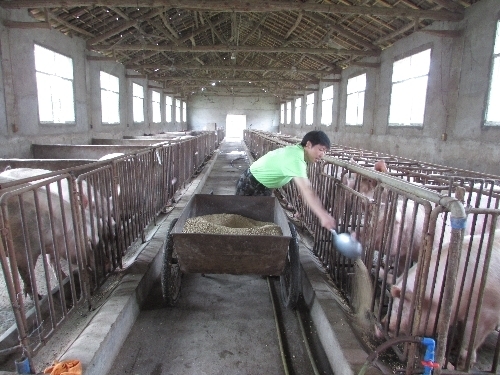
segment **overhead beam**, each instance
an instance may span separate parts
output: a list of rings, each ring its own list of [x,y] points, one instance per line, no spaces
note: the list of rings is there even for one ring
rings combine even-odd
[[[109,61],[116,62],[116,59],[112,57],[100,56],[95,56],[89,55],[85,58],[89,61]]]
[[[431,35],[443,37],[448,37],[452,38],[461,37],[463,34],[463,30],[440,30],[426,29],[422,29],[418,31],[421,32]]]
[[[127,45],[108,45],[92,46],[92,49],[98,51],[118,50],[123,51],[156,51],[189,53],[226,52],[230,53],[247,52],[270,53],[287,53],[310,54],[327,54],[340,55],[363,56],[379,56],[381,51],[367,51],[343,49],[312,48],[292,47],[274,47],[252,46],[231,46],[223,45],[199,46],[181,46],[165,45],[143,44],[131,44]]]
[[[341,79],[331,79],[309,80],[300,80],[281,78],[257,78],[253,79],[245,78],[227,78],[215,77],[217,78],[209,77],[196,77],[174,76],[168,76],[164,77],[153,75],[148,76],[151,80],[160,81],[196,81],[209,82],[210,86],[212,82],[217,82],[216,87],[218,83],[248,82],[249,83],[281,83],[304,84],[311,84],[316,85],[320,83],[336,83],[341,82]]]
[[[315,85],[319,84],[320,80],[304,80],[282,79],[257,79],[239,78],[209,77],[187,77],[183,76],[173,77],[165,77],[151,76],[150,79],[157,81],[194,81],[209,82],[220,81],[224,83],[242,82],[257,83],[288,83],[306,85],[310,84]],[[336,80],[321,80],[321,82],[339,82],[340,79]]]
[[[51,26],[49,22],[19,22],[15,21],[3,20],[3,25],[8,28],[27,29],[41,28],[46,29],[51,29]]]
[[[135,69],[139,68],[144,69],[155,69],[175,71],[190,70],[202,70],[225,71],[250,71],[254,72],[265,71],[271,71],[289,73],[314,74],[323,74],[327,75],[332,74],[339,74],[341,70],[331,71],[324,71],[312,69],[296,69],[277,67],[264,67],[242,66],[234,66],[206,65],[202,66],[196,65],[169,65],[167,66],[163,64],[141,64],[133,65],[128,63],[124,65],[128,69]]]
[[[92,6],[146,7],[169,7],[202,11],[237,12],[275,12],[304,11],[331,14],[346,14],[367,15],[394,16],[445,21],[459,21],[464,19],[463,12],[452,12],[445,10],[418,10],[399,7],[393,8],[341,5],[335,4],[321,4],[310,2],[305,3],[299,2],[280,2],[257,0],[248,1],[246,0],[234,1],[212,0],[208,1],[192,0],[22,0],[8,1],[0,1],[0,6],[6,9],[41,8],[65,8],[85,6]],[[444,0],[438,0],[444,4]]]

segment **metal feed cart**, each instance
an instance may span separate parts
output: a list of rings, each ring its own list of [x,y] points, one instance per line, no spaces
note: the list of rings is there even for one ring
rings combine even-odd
[[[178,219],[173,220],[168,231],[163,252],[163,262],[161,276],[162,291],[165,302],[172,307],[176,303],[180,295],[182,273],[231,274],[252,274],[270,276],[280,276],[281,293],[283,304],[292,310],[296,306],[300,289],[300,263],[297,236],[295,228],[288,220],[276,197],[249,197],[245,196],[196,194],[191,199]],[[239,235],[192,233],[182,233],[186,220],[192,217],[222,213],[239,215],[256,220],[277,224],[282,230],[283,236],[263,235]]]

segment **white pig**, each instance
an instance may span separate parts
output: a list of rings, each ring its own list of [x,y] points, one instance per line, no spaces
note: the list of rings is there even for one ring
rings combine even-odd
[[[53,193],[48,194],[44,188],[37,188],[36,193],[37,200],[31,191],[22,194],[22,199],[24,215],[21,214],[17,196],[10,197],[7,202],[8,217],[2,217],[4,225],[8,222],[13,243],[13,247],[18,270],[24,285],[24,292],[33,297],[32,281],[30,276],[27,252],[29,248],[34,265],[44,249],[54,270],[57,268],[56,258],[65,259],[72,264],[77,264],[76,242],[70,206],[64,199],[62,205],[57,194]],[[0,175],[0,184],[16,180]],[[16,188],[1,189],[3,193]],[[0,245],[6,250],[4,243],[0,240]]]
[[[497,237],[494,241],[490,262],[487,273],[484,269],[484,263],[487,240],[485,239],[479,252],[480,236],[465,236],[461,253],[456,285],[452,303],[452,320],[457,313],[457,319],[464,327],[464,337],[460,351],[458,367],[462,369],[468,353],[467,349],[471,338],[471,333],[481,280],[483,273],[487,276],[482,305],[480,309],[476,336],[472,348],[471,361],[475,362],[477,348],[483,343],[486,338],[500,323],[500,241]],[[392,309],[382,321],[382,325],[386,325],[389,318],[388,332],[394,335],[398,324],[397,319],[398,313],[401,308],[402,310],[399,334],[410,334],[432,336],[439,309],[439,297],[443,283],[448,253],[448,245],[444,245],[441,254],[436,251],[432,252],[428,276],[425,282],[425,298],[421,301],[422,315],[419,326],[410,333],[410,308],[411,302],[416,296],[414,292],[416,273],[416,265],[410,269],[406,281],[406,293],[402,293],[403,277],[399,277],[396,284],[391,287],[392,303]],[[476,262],[478,266],[476,278],[473,274]],[[382,333],[376,328],[376,336],[381,337]],[[472,242],[470,253],[468,255],[468,245]],[[465,284],[462,292],[460,286],[460,282]],[[468,302],[471,301],[471,305],[467,313]],[[425,319],[429,315],[429,321],[427,325]]]

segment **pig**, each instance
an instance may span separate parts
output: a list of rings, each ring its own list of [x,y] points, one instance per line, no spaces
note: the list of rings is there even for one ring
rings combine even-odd
[[[393,277],[399,277],[405,270],[407,262],[410,266],[419,259],[418,258],[424,244],[423,240],[428,230],[427,224],[428,220],[425,207],[411,199],[405,200],[399,196],[397,201],[391,201],[391,197],[388,191],[384,190],[380,196],[380,208],[377,216],[371,224],[377,227],[373,234],[372,242],[375,250],[386,254],[386,262],[379,271],[379,278],[387,277],[387,283],[393,283]],[[370,199],[374,199],[377,181],[361,176],[351,174],[351,178],[344,177],[343,183],[348,186],[357,190]],[[437,246],[441,240],[445,242],[449,240],[451,232],[449,221],[444,220],[445,214],[441,213],[437,218],[433,248]],[[483,227],[487,215],[479,214],[474,217],[470,214],[467,220],[465,235],[479,234]],[[476,200],[477,193],[472,193],[472,202],[480,201],[479,207],[487,207],[487,198],[485,194]],[[384,160],[378,160],[374,166],[375,170],[384,173],[388,172]],[[369,233],[365,233],[365,228],[361,228],[359,232],[359,239],[362,243]],[[385,210],[389,205],[395,216],[388,215]],[[388,231],[392,232],[384,245],[383,237]],[[388,275],[387,267],[397,271],[392,275]],[[500,219],[497,223],[497,229],[500,225]]]
[[[29,219],[26,230],[30,232],[27,242],[31,249],[34,263],[41,253],[40,245],[44,247],[49,258],[52,268],[56,271],[56,251],[59,257],[75,264],[76,262],[75,236],[71,217],[71,200],[72,188],[66,179],[60,180],[61,190],[58,189],[58,182],[49,183],[50,193],[49,195],[45,186],[36,189],[37,195],[40,202],[41,228],[44,238],[43,243],[39,245],[40,239],[37,234],[36,209],[33,193],[25,193],[23,201],[28,213],[24,216]],[[95,269],[94,254],[97,250],[101,256],[102,250],[102,239],[114,242],[114,221],[111,217],[111,223],[108,229],[109,223],[98,217],[92,217],[90,213],[87,185],[84,180],[82,186],[84,191],[79,195],[81,199],[83,212],[85,213],[83,225],[88,241],[85,247],[89,270]],[[32,288],[26,256],[21,250],[25,245],[21,230],[22,221],[19,217],[19,209],[17,204],[9,203],[9,213],[13,227],[12,232],[15,236],[14,241],[18,268],[25,287],[25,294],[31,294]],[[26,168],[20,168],[3,171],[0,176],[4,181],[11,181],[51,173],[49,170]],[[49,219],[49,209],[53,210],[54,226],[54,234],[52,234]],[[97,214],[93,189],[90,190],[93,212]],[[103,261],[107,273],[110,269],[109,261],[105,255]],[[64,220],[68,231],[65,239],[63,226]],[[66,254],[66,240],[68,244],[69,258]],[[29,183],[34,184],[44,180],[40,179]],[[67,276],[63,271],[63,277]],[[51,201],[49,206],[49,196]],[[60,201],[62,197],[62,206]]]
[[[92,227],[94,231],[94,246],[99,242],[97,225],[103,230],[105,238],[112,239],[114,235],[114,227],[115,225],[113,217],[111,220],[110,229],[104,219],[110,215],[106,202],[102,204],[103,200],[98,191],[97,194],[92,187],[88,185],[86,181],[82,181],[82,190],[78,196],[80,197],[82,208],[85,212],[85,217],[87,229],[87,233],[90,237]],[[45,169],[27,168],[15,168],[13,169],[8,169],[0,173],[1,176],[15,180],[29,178],[46,174],[53,172]],[[49,184],[49,189],[52,194],[61,194],[62,199],[69,204],[71,204],[70,196],[72,193],[72,186],[68,186],[68,179],[60,179],[61,191],[58,187],[58,182],[53,182]],[[92,220],[90,213],[91,208],[94,215],[99,216],[99,220]],[[29,182],[35,184],[45,180],[44,178]],[[101,218],[101,211],[104,218]],[[40,189],[45,190],[45,186]],[[103,209],[98,211],[98,207]]]
[[[342,183],[350,188],[358,191],[372,200],[374,196],[375,189],[378,183],[377,181],[367,177],[360,175],[356,173],[351,173],[350,176],[347,173],[342,176]],[[378,172],[384,173],[388,173],[387,165],[384,160],[379,160],[374,163],[373,169]],[[351,163],[355,163],[355,161],[351,159]]]
[[[500,260],[500,240],[497,235],[494,240],[490,263],[486,273],[483,266],[485,257],[487,240],[485,238],[481,250],[479,247],[481,236],[465,236],[462,247],[455,291],[452,303],[452,321],[456,313],[458,321],[464,326],[464,335],[459,354],[458,367],[463,369],[468,350],[480,285],[480,279],[484,272],[487,276],[482,305],[480,309],[476,336],[472,347],[471,362],[475,362],[477,349],[491,332],[500,324]],[[416,274],[416,266],[410,268],[406,280],[406,292],[403,293],[403,277],[398,278],[396,284],[391,286],[392,310],[382,319],[382,325],[387,327],[390,334],[394,335],[398,324],[397,317],[400,309],[402,309],[401,321],[399,325],[399,334],[410,334],[432,336],[439,310],[439,298],[444,279],[445,267],[448,256],[448,243],[441,252],[432,251],[428,276],[425,282],[425,298],[421,301],[422,315],[419,326],[410,332],[410,303],[416,296],[414,292]],[[475,280],[473,274],[476,261],[478,265],[477,274]],[[376,328],[376,337],[383,337],[382,332]],[[470,300],[471,305],[467,314],[467,305]],[[429,321],[427,325],[424,319],[429,315]],[[462,292],[460,287],[461,282],[465,284]],[[472,245],[469,255],[468,249],[470,241]],[[433,277],[437,275],[435,283]]]
[[[26,252],[29,247],[34,265],[44,249],[54,270],[57,270],[56,259],[65,259],[72,264],[77,264],[76,240],[71,218],[71,207],[63,200],[62,207],[58,195],[54,193],[47,194],[45,189],[39,188],[35,190],[38,200],[38,211],[34,193],[30,192],[22,193],[22,199],[24,211],[24,221],[20,211],[17,196],[11,197],[7,202],[8,222],[13,243],[15,258],[20,276],[24,284],[24,293],[33,297],[33,287],[30,275],[28,259]],[[17,180],[0,175],[0,184]],[[50,209],[53,213],[53,221],[50,220]],[[2,193],[16,188],[2,189]],[[2,240],[0,246],[6,246]],[[63,276],[67,275],[61,269]],[[1,219],[6,220],[7,216]]]

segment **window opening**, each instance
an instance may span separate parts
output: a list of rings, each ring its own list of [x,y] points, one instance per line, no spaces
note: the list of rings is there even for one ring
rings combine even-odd
[[[295,125],[300,124],[301,118],[301,106],[302,98],[296,98],[295,101]]]
[[[392,82],[391,101],[389,115],[389,126],[423,126],[427,87],[430,62],[430,55],[431,49],[426,50],[394,62],[393,67]]]
[[[311,93],[306,96],[306,125],[312,125],[314,121],[314,99],[315,93]]]
[[[170,96],[166,96],[165,99],[165,121],[167,122],[171,122],[172,120],[172,97]]]
[[[152,105],[153,123],[160,123],[161,121],[161,96],[160,92],[152,91]]]
[[[366,74],[362,74],[355,77],[348,79],[347,88],[346,122],[346,125],[363,125],[364,103],[365,98],[366,80]]]
[[[143,86],[142,86],[135,83],[132,84],[133,92],[133,117],[134,123],[139,123],[144,122],[144,90]]]
[[[333,105],[333,85],[325,87],[322,91],[322,103],[321,124],[323,125],[330,126],[332,123],[333,117],[332,119]]]
[[[500,21],[497,21],[497,27],[494,47],[493,56],[492,69],[486,114],[486,119],[485,125],[494,126],[500,126],[500,55]]]
[[[46,123],[75,124],[75,113],[73,71],[73,60],[70,58],[35,44],[34,50],[39,117],[40,123]]]

